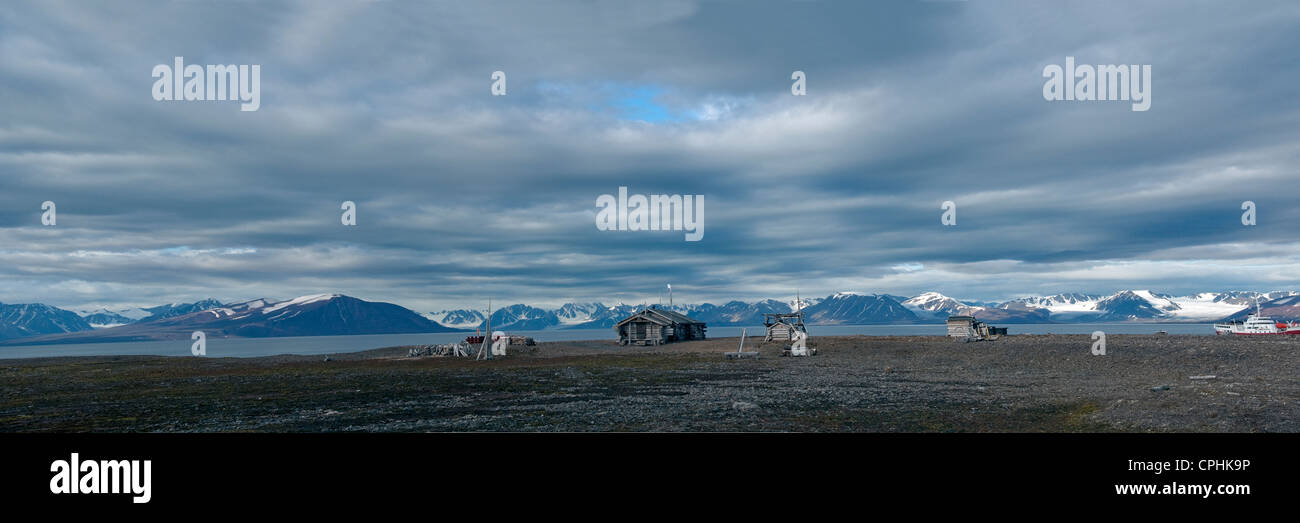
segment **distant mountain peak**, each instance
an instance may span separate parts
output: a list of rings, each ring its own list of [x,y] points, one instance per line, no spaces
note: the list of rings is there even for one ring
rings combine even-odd
[[[0,303],[0,339],[19,338],[39,335],[69,333],[93,330],[93,326],[79,315],[74,312],[39,303],[19,304],[8,304]]]
[[[923,318],[938,320],[951,315],[974,315],[979,311],[985,309],[982,307],[972,306],[961,301],[947,296],[938,292],[930,291],[905,300],[901,302],[907,308]]]
[[[815,305],[804,310],[805,318],[809,323],[836,324],[874,324],[897,323],[914,323],[920,320],[918,316],[895,299],[887,295],[875,294],[867,295],[855,293],[845,293],[841,292],[830,296]]]
[[[222,307],[222,303],[214,298],[208,298],[194,303],[176,303],[144,308],[143,310],[150,312],[149,316],[138,320],[138,322],[151,322],[217,308]]]
[[[930,291],[918,295],[901,302],[905,305],[911,305],[924,310],[936,310],[941,308],[956,307],[961,307],[967,304],[938,292]]]

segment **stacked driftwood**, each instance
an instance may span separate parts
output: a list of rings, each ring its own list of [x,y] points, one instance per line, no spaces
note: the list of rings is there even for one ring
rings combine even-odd
[[[447,357],[454,356],[465,357],[469,355],[469,345],[462,343],[455,344],[423,345],[413,347],[408,350],[408,356],[413,357],[436,356]]]

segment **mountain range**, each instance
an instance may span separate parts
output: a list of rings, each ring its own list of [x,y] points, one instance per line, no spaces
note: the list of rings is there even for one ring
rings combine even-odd
[[[20,336],[8,336],[0,344],[98,343],[102,342],[188,339],[193,331],[203,331],[207,337],[268,337],[455,332],[407,309],[390,303],[372,302],[337,294],[320,294],[279,301],[260,299],[225,305],[213,300],[152,308],[153,314],[125,325],[96,329],[75,313],[41,305],[2,306],[26,308],[13,328],[21,328]]]
[[[75,312],[41,304],[0,304],[0,344],[82,343],[189,338],[191,331],[202,330],[209,336],[263,337],[444,332],[484,329],[488,319],[482,310],[458,309],[419,314],[392,303],[367,301],[339,294],[320,294],[279,301],[260,299],[226,305],[215,299],[140,308],[82,310]],[[913,296],[840,292],[821,298],[805,298],[799,303],[774,299],[663,306],[714,326],[762,325],[764,314],[803,311],[807,323],[827,325],[936,323],[951,315],[970,315],[990,323],[1062,323],[1142,321],[1165,322],[1206,322],[1243,318],[1258,300],[1264,313],[1280,319],[1300,318],[1300,291],[1234,291],[1176,296],[1144,290],[1124,290],[1108,295],[1070,293],[1024,297],[1002,302],[963,301],[932,291]],[[552,310],[517,303],[492,310],[492,329],[523,331],[555,329],[607,329],[645,305],[590,303],[568,303]]]
[[[1253,306],[1257,298],[1267,310],[1271,301],[1300,294],[1295,291],[1256,292],[1252,291],[1207,292],[1184,296],[1175,296],[1144,290],[1123,290],[1110,295],[1096,295],[1073,293],[1018,298],[1002,302],[962,301],[933,291],[911,297],[883,294],[841,292],[822,298],[804,298],[801,306],[808,324],[897,324],[941,322],[951,315],[970,315],[990,323],[1071,323],[1140,321],[1163,322],[1211,322],[1221,320]],[[492,328],[521,330],[610,328],[621,319],[644,306],[624,304],[610,305],[594,303],[568,303],[555,310],[515,304],[493,311]],[[762,325],[764,313],[787,313],[796,310],[795,300],[783,301],[769,299],[753,302],[733,301],[722,304],[684,304],[659,307],[676,311],[712,325],[727,326]],[[483,311],[464,309],[424,314],[427,318],[456,328],[481,329],[487,327]],[[1280,309],[1275,315],[1281,317],[1286,312]]]

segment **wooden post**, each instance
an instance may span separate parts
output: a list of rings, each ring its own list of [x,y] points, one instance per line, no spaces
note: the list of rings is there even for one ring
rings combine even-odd
[[[491,338],[491,317],[492,313],[491,300],[489,297],[488,306],[487,327],[484,338],[481,343],[479,350],[476,356],[476,360],[492,359],[489,342]]]
[[[731,352],[723,353],[726,359],[757,358],[759,357],[759,352],[755,351],[747,352],[743,351],[743,348],[746,335],[746,330],[742,329],[741,341],[737,352]]]

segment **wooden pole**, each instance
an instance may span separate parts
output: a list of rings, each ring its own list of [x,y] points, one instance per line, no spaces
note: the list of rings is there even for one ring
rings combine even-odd
[[[491,359],[491,355],[489,342],[491,341],[491,317],[492,313],[491,300],[489,297],[488,304],[488,314],[486,322],[487,329],[485,333],[478,352],[476,356],[476,360]]]
[[[487,348],[485,352],[485,359],[489,360],[492,359],[491,348],[490,344],[492,335],[492,329],[491,320],[492,312],[491,299],[489,298],[488,304],[487,335],[484,339],[484,343]]]

